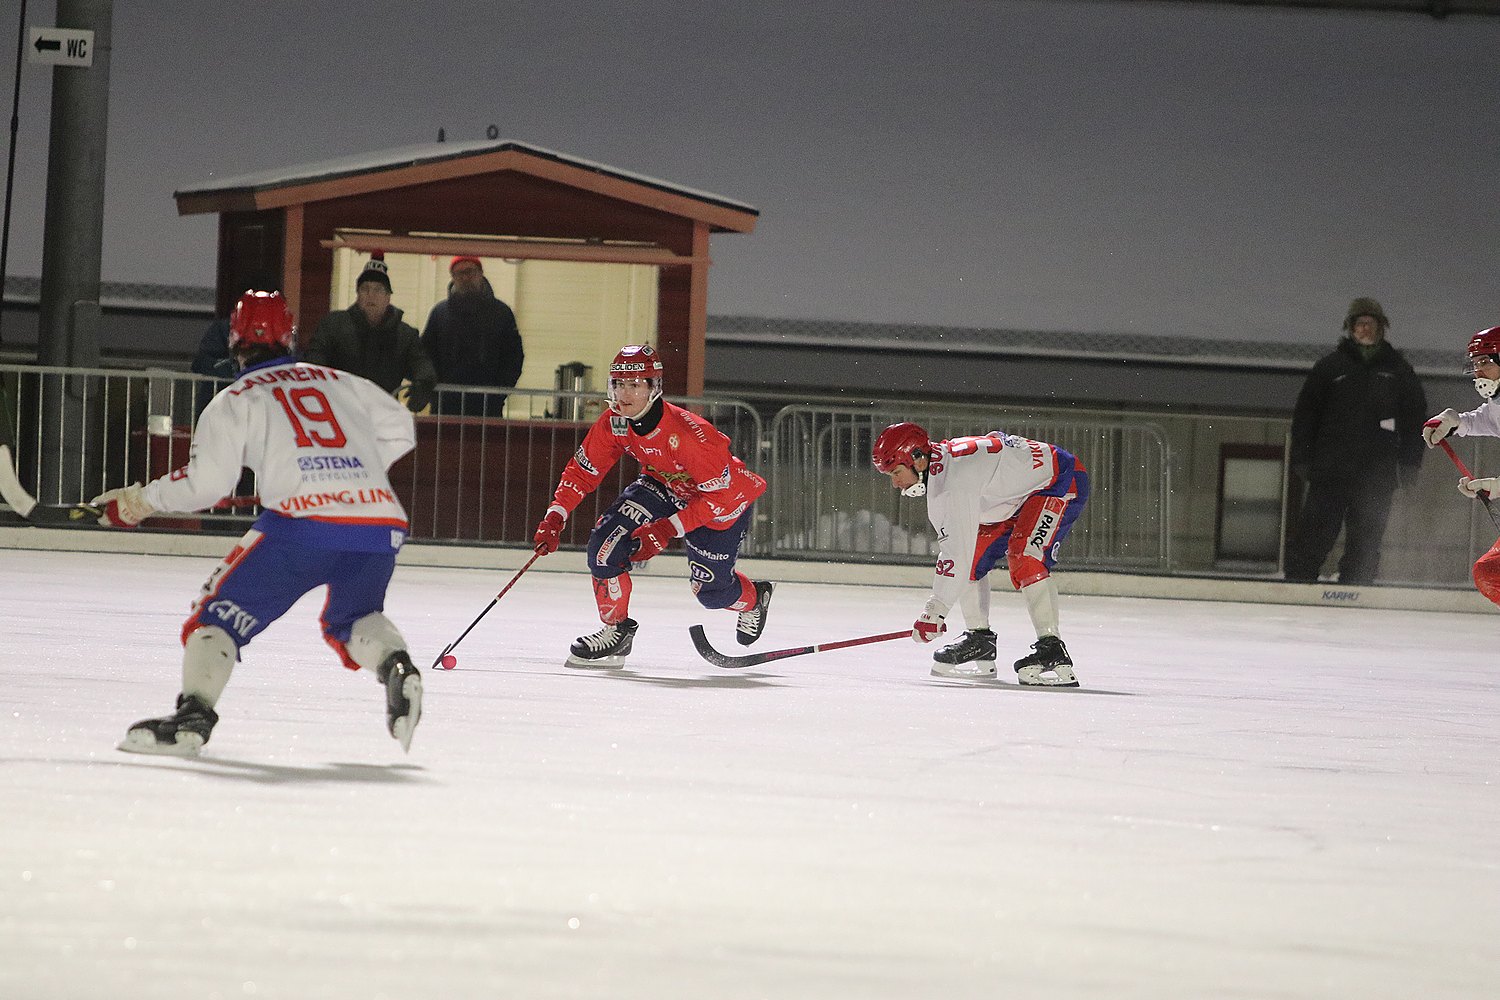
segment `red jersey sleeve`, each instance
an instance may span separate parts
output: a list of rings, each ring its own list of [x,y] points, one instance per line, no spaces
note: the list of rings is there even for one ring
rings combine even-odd
[[[625,451],[623,439],[615,434],[611,427],[611,414],[607,412],[592,426],[562,474],[554,494],[553,504],[560,507],[569,514],[594,490]]]
[[[677,449],[678,460],[695,487],[691,495],[683,496],[688,504],[678,515],[684,533],[706,526],[718,530],[726,529],[741,515],[746,507],[764,492],[767,483],[731,453],[729,439],[710,424],[687,411],[675,408],[673,415],[681,423],[680,443]]]

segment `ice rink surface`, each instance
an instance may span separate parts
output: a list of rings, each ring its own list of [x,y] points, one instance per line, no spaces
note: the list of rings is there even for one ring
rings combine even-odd
[[[381,687],[341,668],[316,633],[321,596],[310,596],[249,648],[218,708],[223,718],[199,760],[140,757],[113,749],[129,722],[168,711],[179,685],[179,623],[215,559],[0,550],[4,723],[0,744],[0,997],[18,1000],[172,998],[1047,998],[1482,998],[1500,995],[1500,664],[1495,616],[1064,596],[1062,622],[1084,689],[1039,691],[929,677],[929,651],[904,640],[794,658],[746,671],[717,670],[695,655],[686,629],[701,621],[720,650],[737,653],[731,613],[700,611],[668,558],[636,586],[632,613],[643,623],[627,670],[608,672],[564,668],[569,640],[598,626],[586,577],[532,570],[461,644],[456,671],[425,670],[512,574],[399,567],[387,606],[426,672],[426,710],[409,756],[385,733]],[[923,590],[785,583],[777,592],[761,650],[900,629],[921,609]],[[996,590],[1003,670],[1032,640],[1020,599]]]

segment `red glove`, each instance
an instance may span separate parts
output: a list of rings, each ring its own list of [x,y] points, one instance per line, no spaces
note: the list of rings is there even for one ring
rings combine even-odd
[[[91,501],[91,505],[101,511],[97,522],[103,527],[133,528],[156,511],[144,498],[143,489],[139,484],[133,483],[126,487],[107,491]]]
[[[670,519],[660,519],[638,528],[632,534],[632,538],[636,543],[636,547],[631,556],[632,563],[644,563],[663,551],[677,534],[676,527]]]
[[[945,618],[948,608],[934,595],[929,598],[922,613],[913,624],[912,639],[919,643],[931,643],[946,631]]]
[[[556,551],[560,543],[560,533],[565,524],[565,516],[561,509],[556,507],[550,507],[537,527],[534,538],[536,552],[542,554],[548,554]]]
[[[912,639],[920,643],[930,643],[936,640],[938,636],[945,632],[946,628],[943,617],[924,612],[913,624]]]

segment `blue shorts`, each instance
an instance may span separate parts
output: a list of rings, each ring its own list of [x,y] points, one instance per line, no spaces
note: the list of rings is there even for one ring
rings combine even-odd
[[[642,476],[627,487],[598,520],[591,533],[588,546],[589,569],[596,579],[610,579],[630,570],[631,534],[636,528],[678,513],[685,506],[664,485],[650,477]],[[710,609],[726,608],[740,599],[743,589],[735,569],[739,549],[752,519],[753,503],[728,527],[722,530],[700,527],[687,533],[683,540],[687,555],[692,588],[701,605]]]
[[[309,548],[281,541],[252,528],[209,576],[184,626],[183,638],[201,625],[220,626],[240,648],[245,645],[315,587],[328,586],[328,597],[319,621],[325,637],[347,643],[354,622],[371,613],[382,611],[387,588],[395,567],[396,553]]]

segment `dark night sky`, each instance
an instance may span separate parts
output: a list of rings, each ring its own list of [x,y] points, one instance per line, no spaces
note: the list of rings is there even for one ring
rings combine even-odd
[[[1350,297],[1368,293],[1384,301],[1398,346],[1460,349],[1473,330],[1500,322],[1499,19],[1072,0],[873,2],[472,3],[230,4],[156,0],[115,4],[104,260],[105,280],[212,284],[213,220],[175,215],[172,190],[206,179],[433,140],[441,125],[451,139],[481,139],[491,123],[500,135],[744,201],[762,211],[756,233],[715,238],[711,313],[1331,343]],[[25,65],[9,273],[39,275],[51,69]],[[0,71],[14,79],[15,13],[0,23]],[[56,23],[51,3],[31,3],[30,25]]]

